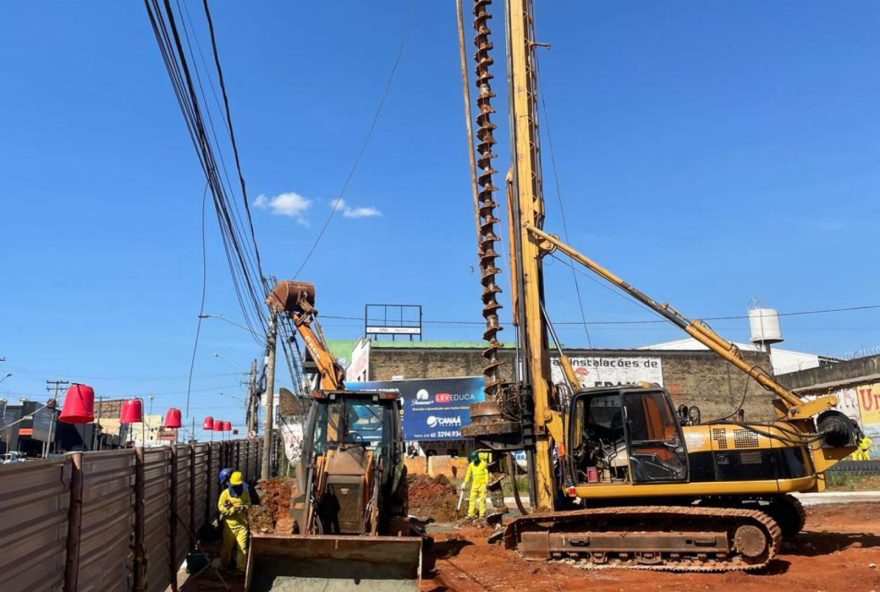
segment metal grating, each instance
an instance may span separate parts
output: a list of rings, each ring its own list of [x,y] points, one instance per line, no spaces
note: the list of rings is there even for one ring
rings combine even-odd
[[[133,577],[132,552],[135,514],[134,509],[135,451],[130,450],[85,453],[82,458],[82,512],[81,516],[78,581],[78,592],[125,592],[131,589]]]
[[[722,428],[712,428],[712,440],[716,443],[717,449],[721,450],[725,450],[728,448],[726,432],[726,429]]]
[[[743,452],[739,453],[741,465],[750,465],[761,464],[763,461],[761,453],[758,451],[751,452]]]
[[[60,461],[39,461],[0,466],[0,542],[0,576],[3,590],[7,592],[29,592],[35,590],[61,592],[64,582],[72,463],[68,458]]]
[[[734,448],[757,448],[759,445],[759,439],[757,434],[749,429],[738,428],[733,431],[734,439]]]

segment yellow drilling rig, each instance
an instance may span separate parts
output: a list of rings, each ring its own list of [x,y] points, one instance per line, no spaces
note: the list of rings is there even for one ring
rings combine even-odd
[[[468,76],[463,68],[469,128],[475,122],[476,130],[470,136],[486,331],[485,369],[487,401],[471,406],[472,423],[462,433],[499,454],[526,451],[532,512],[512,521],[501,531],[504,544],[529,559],[573,557],[589,563],[667,570],[748,570],[765,566],[775,555],[783,537],[797,533],[804,526],[804,511],[792,493],[824,490],[826,471],[854,450],[859,428],[839,410],[834,395],[806,401],[782,386],[768,372],[747,362],[735,346],[699,320],[690,320],[669,305],[659,303],[546,231],[538,129],[536,40],[531,0],[507,0],[504,13],[508,69],[512,159],[507,186],[514,316],[522,360],[514,383],[501,383],[496,355],[499,329],[496,275],[496,195],[494,162],[492,0],[473,1],[476,54],[477,117],[471,120]],[[776,419],[768,422],[720,421],[706,425],[676,410],[668,393],[656,384],[582,389],[559,343],[544,307],[543,258],[554,252],[562,253],[676,325],[759,383],[774,400]],[[556,348],[567,381],[557,386],[551,381],[551,340]],[[460,41],[464,40],[460,9]]]

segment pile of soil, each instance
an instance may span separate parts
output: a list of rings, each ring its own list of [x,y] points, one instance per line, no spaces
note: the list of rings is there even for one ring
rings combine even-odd
[[[437,522],[454,522],[460,517],[457,508],[459,493],[455,487],[451,484],[446,476],[442,475],[435,477],[430,477],[426,475],[409,475],[407,479],[409,494],[409,513],[423,520],[432,519]]]
[[[260,505],[249,506],[248,513],[248,524],[251,532],[257,532],[270,534],[275,532],[275,526],[272,514],[267,507]]]
[[[290,478],[277,478],[266,481],[261,481],[258,486],[260,491],[260,505],[251,508],[249,514],[251,531],[272,534],[292,534],[293,524],[290,514],[290,506],[294,481]]]
[[[294,479],[285,477],[272,479],[260,482],[260,488],[262,492],[260,500],[261,505],[267,507],[271,513],[275,521],[284,516],[289,516],[292,491],[295,482]]]

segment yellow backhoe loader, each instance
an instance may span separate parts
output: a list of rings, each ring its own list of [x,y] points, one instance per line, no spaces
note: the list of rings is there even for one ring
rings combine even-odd
[[[493,138],[491,0],[473,1],[476,54],[477,117],[472,120],[466,70],[464,74],[469,127],[475,123],[476,134],[469,134],[478,222],[478,241],[488,346],[484,352],[487,401],[471,406],[472,423],[462,433],[498,453],[526,451],[533,512],[509,522],[498,538],[527,559],[574,558],[589,563],[648,569],[700,571],[749,570],[766,566],[778,550],[783,537],[796,534],[804,525],[804,511],[792,493],[824,490],[826,471],[855,449],[859,428],[837,409],[834,395],[806,401],[783,387],[765,369],[748,363],[736,347],[702,322],[689,319],[668,305],[659,303],[545,230],[537,111],[537,76],[536,47],[531,0],[507,0],[505,16],[513,162],[507,181],[514,315],[522,358],[514,383],[501,383],[496,359],[498,323],[496,232]],[[559,251],[671,322],[758,382],[774,400],[776,420],[756,423],[730,419],[703,425],[690,410],[677,411],[667,391],[655,384],[582,389],[554,333],[544,305],[543,258]],[[555,342],[566,380],[561,386],[551,382],[551,341]]]
[[[268,300],[275,313],[290,315],[317,371],[320,387],[312,392],[305,425],[302,455],[296,469],[288,532],[279,532],[284,522],[280,521],[275,534],[252,534],[245,588],[256,592],[293,590],[374,591],[417,590],[420,583],[422,538],[412,534],[407,516],[408,501],[400,400],[396,392],[346,392],[343,381],[344,372],[328,349],[316,320],[314,285],[303,282],[279,281]]]

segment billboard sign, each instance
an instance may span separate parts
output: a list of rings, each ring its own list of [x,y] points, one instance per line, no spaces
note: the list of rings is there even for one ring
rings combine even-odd
[[[634,356],[591,356],[589,357],[571,357],[570,361],[582,387],[613,386],[643,382],[654,383],[663,386],[662,360],[658,357]],[[551,361],[551,373],[553,382],[558,385],[565,380],[558,358],[553,357]]]
[[[346,382],[346,389],[355,391],[378,390],[399,392],[402,401],[404,438],[408,441],[435,441],[462,439],[461,428],[470,423],[470,404],[484,401],[484,377],[471,377],[359,382]]]
[[[373,336],[389,335],[394,339],[397,335],[408,336],[410,340],[417,337],[421,340],[422,330],[422,305],[378,304],[367,304],[365,308],[364,329],[366,338]]]

